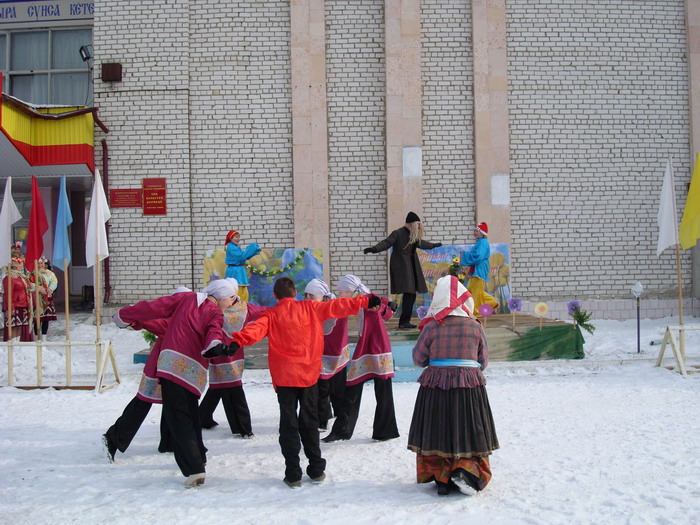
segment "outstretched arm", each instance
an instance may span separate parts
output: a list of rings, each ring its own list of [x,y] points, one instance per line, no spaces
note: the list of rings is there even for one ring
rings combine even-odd
[[[394,230],[388,237],[382,241],[371,247],[364,250],[364,253],[379,253],[388,249],[395,245],[398,237],[398,230]]]

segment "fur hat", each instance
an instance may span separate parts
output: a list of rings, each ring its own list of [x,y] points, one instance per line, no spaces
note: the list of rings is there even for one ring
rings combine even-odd
[[[407,223],[420,222],[420,220],[419,216],[415,213],[411,211],[407,214],[405,222]]]
[[[481,223],[477,225],[475,229],[480,232],[486,237],[488,237],[488,227],[487,223],[483,222],[481,222]]]

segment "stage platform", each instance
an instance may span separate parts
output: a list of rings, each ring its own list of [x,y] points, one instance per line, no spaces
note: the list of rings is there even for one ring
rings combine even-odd
[[[540,318],[523,314],[510,315],[510,314],[492,316],[483,321],[489,345],[489,361],[527,361],[547,359],[580,359],[584,357],[583,348],[583,337],[579,328],[568,322]],[[396,368],[395,381],[415,381],[422,369],[413,366],[411,352],[419,333],[418,329],[407,330],[398,328],[398,319],[390,319],[386,324]],[[267,369],[267,339],[245,350],[245,366],[249,369]],[[357,340],[357,317],[351,317],[349,322],[350,344],[354,345]],[[148,349],[134,354],[134,363],[145,363],[148,356]],[[414,318],[413,323],[417,324],[418,320]]]

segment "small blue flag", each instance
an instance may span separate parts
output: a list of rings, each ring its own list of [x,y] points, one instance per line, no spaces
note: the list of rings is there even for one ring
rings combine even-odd
[[[72,224],[73,220],[66,190],[66,178],[61,177],[60,191],[56,221],[54,242],[53,249],[52,265],[64,271],[64,258],[68,266],[71,262],[71,253],[68,232],[68,227]]]

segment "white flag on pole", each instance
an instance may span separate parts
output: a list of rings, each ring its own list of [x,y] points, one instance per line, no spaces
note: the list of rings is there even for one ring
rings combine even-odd
[[[109,254],[106,231],[106,222],[110,219],[111,215],[107,202],[99,171],[95,168],[95,177],[90,208],[88,222],[86,237],[86,263],[87,267],[91,267],[97,262],[109,257]]]
[[[8,265],[11,259],[11,245],[13,237],[12,230],[12,224],[21,219],[21,216],[11,194],[11,177],[7,177],[2,207],[0,214],[0,267]]]
[[[667,165],[661,192],[657,219],[659,227],[659,234],[657,246],[657,257],[667,248],[679,244],[677,216],[675,197],[675,190],[672,164],[669,158]]]

